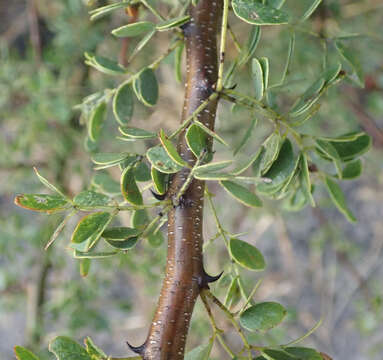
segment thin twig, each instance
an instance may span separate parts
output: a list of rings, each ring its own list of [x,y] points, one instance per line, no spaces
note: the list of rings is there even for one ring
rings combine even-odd
[[[211,324],[214,332],[214,337],[217,337],[218,340],[224,349],[229,355],[231,358],[235,358],[235,354],[234,353],[226,343],[221,335],[222,332],[223,334],[223,331],[217,327],[216,323],[214,318],[209,304],[206,297],[206,295],[203,290],[200,295],[201,299],[203,302],[209,318]]]
[[[175,137],[180,133],[192,122],[194,118],[208,106],[213,100],[217,99],[219,94],[217,92],[213,92],[205,101],[203,101],[191,115],[185,119],[179,128],[169,136],[169,139],[173,139]]]
[[[159,20],[164,21],[167,19],[163,16],[154,8],[145,0],[140,0],[142,4],[156,16]]]
[[[219,56],[219,60],[218,77],[217,81],[216,90],[217,92],[221,92],[223,88],[223,77],[224,65],[225,53],[226,43],[227,31],[227,27],[229,8],[229,0],[224,0],[221,30],[220,51]]]
[[[248,351],[248,358],[251,360],[252,358],[251,351],[251,347],[241,328],[235,319],[232,313],[228,310],[224,304],[220,302],[220,300],[213,295],[209,290],[204,290],[205,293],[207,297],[208,297],[222,310],[233,325],[236,330],[241,338],[244,345]]]
[[[242,49],[240,44],[237,38],[230,25],[228,23],[227,28],[231,37],[238,52],[241,52]]]

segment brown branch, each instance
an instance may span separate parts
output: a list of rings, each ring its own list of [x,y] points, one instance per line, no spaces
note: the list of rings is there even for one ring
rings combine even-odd
[[[30,39],[35,59],[38,66],[41,64],[42,50],[40,31],[39,30],[38,13],[36,5],[36,0],[29,0],[28,3],[28,10],[27,10],[29,26]]]
[[[359,121],[361,125],[368,134],[372,137],[374,145],[381,148],[383,147],[383,130],[378,127],[374,119],[366,112],[361,104],[347,97],[347,103],[353,110]]]
[[[147,339],[143,346],[131,349],[142,356],[144,360],[179,360],[184,358],[185,345],[190,321],[196,300],[202,289],[207,287],[208,282],[212,280],[205,272],[203,267],[202,244],[202,233],[204,182],[194,179],[182,197],[180,203],[171,210],[168,215],[168,250],[166,272],[160,297]],[[183,28],[185,38],[187,59],[187,81],[184,105],[181,123],[185,121],[212,93],[218,77],[217,37],[218,23],[222,9],[222,0],[200,0],[196,6],[191,6],[189,12],[192,18]],[[190,169],[184,168],[173,177],[168,194],[169,199],[175,199],[189,174]],[[197,115],[198,120],[213,130],[217,104],[217,98],[208,104],[206,108]],[[185,128],[179,136],[178,145],[178,150],[184,160],[192,165],[197,161],[185,142]]]
[[[28,325],[28,341],[29,345],[35,347],[40,344],[41,339],[42,331],[44,327],[44,313],[43,313],[45,302],[46,295],[47,281],[52,266],[50,259],[50,253],[44,253],[44,257],[41,264],[37,278],[37,281],[31,284],[30,291],[28,294],[28,301],[30,304],[30,310],[28,313],[28,317],[27,321]]]

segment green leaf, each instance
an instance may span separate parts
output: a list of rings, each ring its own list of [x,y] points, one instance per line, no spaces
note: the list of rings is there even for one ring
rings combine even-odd
[[[80,260],[80,274],[82,277],[86,277],[89,273],[91,264],[91,260],[89,258],[85,258]]]
[[[135,167],[140,161],[140,157],[139,155],[135,155],[133,156],[128,156],[124,161],[119,163],[118,165],[121,171],[125,170],[127,167],[131,166]]]
[[[325,80],[325,85],[328,86],[335,82],[337,80],[338,76],[341,71],[342,67],[340,63],[338,63],[333,66],[329,68],[321,74],[321,78]]]
[[[131,218],[131,225],[135,228],[141,231],[144,231],[145,227],[148,225],[149,221],[148,213],[145,209],[141,209],[134,212],[132,217]],[[156,247],[160,246],[163,243],[164,239],[163,235],[161,231],[158,231],[154,233],[152,232],[147,235],[147,237],[148,241],[151,246]]]
[[[261,65],[263,77],[263,83],[264,91],[265,93],[268,88],[269,78],[269,60],[267,57],[263,57],[259,59],[260,66]]]
[[[326,81],[322,78],[320,78],[314,82],[303,94],[297,101],[293,106],[289,113],[291,117],[296,117],[302,114],[309,109],[318,101],[320,97],[321,91],[325,85]]]
[[[133,127],[123,128],[120,127],[119,129],[121,133],[125,136],[135,139],[149,139],[156,138],[157,136],[155,133],[147,131],[147,130],[136,128]]]
[[[160,131],[159,137],[162,144],[167,153],[172,160],[179,165],[183,167],[184,166],[188,166],[188,165],[181,157],[178,153],[176,148],[173,144],[168,138],[162,129]]]
[[[106,242],[111,246],[116,249],[127,251],[125,250],[131,250],[136,245],[138,241],[138,237],[136,236],[137,237],[132,237],[125,240],[115,240],[105,239]]]
[[[82,192],[75,196],[73,200],[75,205],[82,207],[82,206],[87,207],[100,207],[110,205],[110,198],[106,195],[89,190],[85,190],[87,191],[82,191]]]
[[[286,61],[284,69],[280,83],[280,85],[283,85],[287,76],[289,75],[289,71],[292,57],[293,51],[294,53],[295,43],[295,33],[292,33],[290,38],[288,52]]]
[[[336,142],[332,141],[330,142],[336,150],[343,162],[349,161],[366,153],[371,147],[372,141],[370,135],[363,135],[352,141]]]
[[[261,101],[263,97],[264,91],[264,82],[263,78],[264,78],[262,67],[258,59],[254,58],[252,61],[252,74],[253,82],[255,90],[255,99],[259,101]]]
[[[166,193],[168,180],[168,174],[165,174],[159,171],[154,167],[152,167],[151,170],[151,177],[153,181],[154,187],[156,192],[161,195]]]
[[[198,126],[194,124],[192,124],[188,129],[185,136],[188,146],[193,153],[198,159],[201,154],[201,152],[207,149],[208,137],[208,136],[205,131],[204,131]]]
[[[250,331],[266,331],[271,329],[280,324],[283,320],[286,315],[287,311],[283,306],[278,303],[274,302],[262,302],[250,307],[243,312],[240,316],[240,322],[242,326]]]
[[[214,181],[229,180],[234,179],[234,176],[233,175],[228,173],[212,172],[195,172],[194,175],[195,178],[201,180]]]
[[[159,247],[164,241],[164,237],[162,232],[160,231],[158,231],[156,232],[147,236],[149,244],[153,247]]]
[[[140,232],[144,230],[145,226],[149,223],[149,219],[148,215],[147,210],[143,209],[139,209],[139,210],[134,211],[132,216],[131,219],[131,226],[134,228],[139,230]]]
[[[107,107],[105,102],[101,102],[101,103],[97,105],[91,113],[88,125],[88,135],[90,139],[94,142],[97,142],[100,136],[102,127],[106,116],[106,113]]]
[[[358,58],[355,51],[350,49],[343,45],[343,43],[339,41],[336,41],[335,44],[337,49],[340,54],[347,62],[351,67],[354,72],[352,79],[361,87],[364,88],[364,76],[362,67]]]
[[[271,179],[271,183],[262,183],[257,186],[257,191],[263,193],[268,194],[272,194],[280,190],[289,178],[295,168],[296,162],[294,156],[292,145],[289,139],[286,139],[282,145],[279,153],[278,157],[269,170],[264,175],[265,178]]]
[[[191,17],[189,15],[186,15],[182,16],[164,21],[158,24],[157,23],[156,29],[159,31],[163,31],[170,30],[176,27],[178,27],[188,22],[190,22],[189,21]]]
[[[277,158],[280,150],[281,137],[280,137],[279,133],[273,133],[264,141],[263,146],[265,150],[264,154],[260,153],[261,157],[259,167],[261,171],[261,174],[265,174],[271,167]]]
[[[125,68],[116,62],[108,58],[101,56],[94,55],[89,53],[85,53],[85,64],[92,67],[101,72],[110,75],[118,75],[125,74],[126,72]]]
[[[183,168],[171,159],[165,149],[161,146],[156,146],[151,148],[147,151],[146,155],[149,161],[152,165],[154,167],[159,171],[163,173],[169,174],[178,172]]]
[[[262,205],[262,201],[253,193],[243,186],[231,181],[221,181],[220,183],[228,193],[238,201],[247,206],[254,207],[261,207]]]
[[[151,181],[151,175],[150,170],[145,162],[138,162],[134,167],[134,174],[136,181],[141,182]]]
[[[224,304],[226,307],[230,307],[234,306],[239,302],[241,298],[240,289],[238,283],[238,277],[234,277],[230,285],[226,294]]]
[[[114,96],[113,101],[113,112],[115,116],[116,121],[122,126],[127,125],[131,119],[133,114],[134,103],[133,99],[133,95],[130,83],[124,83],[119,86]]]
[[[174,52],[174,64],[176,81],[179,83],[182,83],[182,56],[184,48],[184,43],[183,43],[177,47]]]
[[[280,191],[279,197],[276,198],[278,198],[285,195],[285,193],[289,191],[293,186],[295,183],[295,181],[292,181],[298,177],[301,170],[299,166],[300,164],[300,159],[301,155],[300,155],[296,158],[295,163],[295,165],[293,170],[287,178],[283,186]]]
[[[98,153],[92,156],[91,161],[98,165],[110,165],[108,164],[115,165],[124,161],[129,155],[129,153]]]
[[[67,196],[55,186],[52,184],[44,177],[39,173],[36,167],[33,168],[36,175],[41,183],[48,188],[53,191],[60,195],[61,197],[66,198],[67,198]]]
[[[86,337],[84,341],[88,354],[92,357],[93,360],[101,360],[107,358],[107,356],[101,349],[96,346],[90,337]]]
[[[132,156],[131,154],[127,153],[98,153],[93,155],[91,159],[94,164],[99,165],[95,168],[99,170],[100,170],[118,165],[123,162],[129,158],[135,159],[137,157],[134,155]]]
[[[208,360],[213,345],[213,341],[210,341],[209,343],[201,345],[188,352],[185,356],[185,360]]]
[[[151,22],[145,21],[141,21],[137,22],[126,25],[120,27],[115,29],[111,32],[114,36],[119,37],[133,37],[146,33],[155,29],[155,25]]]
[[[259,148],[258,152],[253,155],[253,156],[248,157],[247,161],[245,163],[241,164],[232,171],[230,172],[234,175],[239,175],[246,171],[249,167],[251,167],[260,156],[261,153],[263,149],[263,147]]]
[[[15,345],[14,350],[17,360],[39,360],[39,358],[26,348],[20,346],[16,346]]]
[[[357,220],[350,210],[349,209],[347,205],[345,197],[339,185],[328,177],[326,177],[325,182],[325,184],[329,193],[331,199],[340,212],[343,213],[346,218],[351,222],[356,222]]]
[[[342,179],[345,180],[351,180],[357,178],[361,175],[362,171],[362,163],[360,159],[356,159],[358,160],[352,161],[347,163],[342,172]]]
[[[46,245],[45,244],[44,250],[47,250],[57,238],[63,230],[68,221],[72,216],[76,214],[76,212],[78,211],[74,210],[73,211],[66,215],[63,220],[59,223]]]
[[[257,357],[256,360],[270,360],[268,359],[277,360],[323,360],[322,356],[315,350],[310,348],[296,347],[286,347],[281,350],[267,349],[262,351],[263,356]]]
[[[195,124],[198,126],[205,132],[210,136],[212,137],[219,142],[224,145],[228,147],[230,147],[229,146],[225,140],[213,131],[211,130],[206,126],[202,123],[196,120],[194,120],[194,124]]]
[[[104,238],[110,240],[126,240],[133,237],[137,237],[140,233],[139,229],[134,228],[124,227],[111,227],[113,228],[108,228],[103,231],[102,236]]]
[[[301,183],[301,187],[297,189],[297,190],[293,192],[284,200],[283,205],[283,209],[287,211],[292,211],[296,212],[302,210],[308,203],[307,196],[303,191],[303,186]],[[304,172],[302,171],[301,170],[300,175]]]
[[[90,16],[91,14],[90,20],[93,21],[105,16],[111,12],[120,8],[127,7],[129,2],[123,1],[125,2],[121,2],[108,5],[97,8],[93,10],[89,11]]]
[[[146,68],[138,74],[133,83],[133,88],[135,92],[138,99],[145,105],[151,107],[157,103],[159,90],[158,89],[158,83],[154,71],[150,68]]]
[[[75,250],[74,254],[74,258],[79,259],[99,259],[108,258],[114,256],[118,253],[117,251],[109,252],[83,252],[76,250]]]
[[[290,111],[290,116],[296,117],[301,115],[308,110],[318,101],[324,90],[336,82],[340,73],[341,69],[341,64],[339,63],[325,70],[315,81],[302,95],[293,105]]]
[[[289,16],[285,12],[252,0],[232,0],[232,5],[234,12],[240,19],[251,24],[258,25],[275,25],[286,24],[289,20]]]
[[[311,5],[304,14],[300,20],[303,22],[304,21],[308,19],[314,12],[320,4],[323,1],[321,0],[312,0],[312,4]]]
[[[123,196],[126,201],[133,205],[143,205],[143,200],[142,195],[136,183],[135,179],[134,168],[131,166],[129,166],[122,172],[120,182],[121,188],[121,192]]]
[[[51,213],[67,210],[69,205],[68,201],[64,198],[58,195],[36,194],[23,194],[15,197],[15,204],[26,209],[35,211]]]
[[[302,347],[286,347],[288,348],[284,348],[284,349],[287,353],[292,355],[294,359],[311,360],[323,360],[322,356],[314,349],[310,348]]]
[[[312,195],[311,190],[311,182],[309,170],[307,157],[306,155],[302,153],[301,155],[300,162],[301,172],[300,170],[299,176],[302,192],[303,193],[306,200],[310,202],[311,206],[315,206],[315,202]]]
[[[88,134],[84,139],[84,148],[86,152],[90,153],[94,153],[94,152],[98,151],[99,147],[97,143],[93,142],[89,137]]]
[[[90,356],[83,347],[73,340],[68,337],[58,336],[52,340],[49,344],[49,351],[56,355],[57,360],[92,360]]]
[[[224,161],[217,162],[213,162],[203,165],[202,165],[195,167],[194,172],[196,174],[200,174],[212,172],[214,173],[218,171],[223,169],[232,164],[232,160],[226,160]]]
[[[104,172],[101,172],[94,175],[91,183],[100,192],[112,195],[121,195],[120,184],[112,178],[109,174]]]
[[[318,139],[317,138],[316,143],[317,145],[322,152],[333,161],[337,171],[340,178],[342,177],[342,171],[341,160],[339,155],[335,147],[329,142]]]
[[[322,136],[316,138],[327,141],[336,142],[348,142],[353,141],[362,136],[366,134],[363,132],[354,132],[347,134],[338,136],[338,137],[324,137]]]
[[[286,0],[268,0],[267,2],[267,6],[268,5],[274,8],[279,9],[282,7]]]
[[[82,218],[77,225],[72,235],[71,242],[71,247],[82,252],[88,252],[97,242],[105,229],[111,221],[113,217],[111,213],[105,212],[97,212],[88,215]]]
[[[153,30],[147,33],[138,43],[135,48],[132,52],[128,60],[128,62],[136,56],[149,42],[156,33],[156,29],[153,29]]]
[[[249,127],[246,131],[243,137],[238,145],[234,150],[233,152],[234,156],[244,147],[251,137],[253,130],[256,126],[257,122],[257,118],[253,118],[250,123]]]
[[[266,349],[261,352],[263,355],[256,358],[255,360],[297,360],[297,358],[293,357],[285,351],[283,350]]]
[[[232,257],[237,263],[246,268],[250,270],[256,271],[260,271],[265,269],[266,264],[263,256],[257,248],[250,244],[244,241],[235,238],[231,238],[229,244],[229,250]]]
[[[253,56],[259,42],[261,34],[261,27],[259,26],[252,26],[249,37],[245,46],[243,46],[239,55],[239,60],[238,65],[241,66],[247,63],[249,59]]]

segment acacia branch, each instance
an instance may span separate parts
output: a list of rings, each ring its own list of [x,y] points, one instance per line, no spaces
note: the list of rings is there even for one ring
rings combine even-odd
[[[211,277],[204,272],[202,250],[202,233],[204,189],[205,185],[204,181],[190,178],[191,169],[186,167],[172,177],[167,197],[175,204],[168,214],[168,251],[165,277],[156,311],[145,343],[140,347],[130,347],[145,360],[180,360],[184,358],[185,346],[190,322],[195,302],[203,288],[207,288],[207,283],[217,278]],[[187,77],[185,97],[180,129],[170,137],[175,138],[178,134],[178,153],[192,168],[198,161],[189,148],[185,138],[185,133],[194,117],[213,131],[218,98],[218,93],[214,91],[218,78],[217,33],[223,0],[200,0],[196,6],[190,5],[189,10],[191,21],[183,26],[184,37],[187,57]],[[212,139],[207,143],[207,151],[211,151]],[[185,181],[189,185],[185,189]]]

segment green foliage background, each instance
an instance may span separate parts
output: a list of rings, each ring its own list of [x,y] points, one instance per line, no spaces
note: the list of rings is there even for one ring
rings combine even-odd
[[[40,52],[29,38],[34,26],[24,19],[34,11],[22,0],[9,3],[0,3],[1,34],[0,105],[0,154],[0,349],[1,359],[13,359],[11,344],[24,344],[39,352],[42,359],[50,359],[45,346],[55,335],[62,334],[80,339],[89,334],[108,353],[122,356],[126,354],[125,339],[138,344],[144,337],[158,293],[165,257],[166,245],[155,248],[145,245],[139,246],[130,255],[92,263],[89,277],[81,278],[77,264],[66,249],[76,219],[71,219],[68,227],[48,252],[44,253],[43,248],[60,220],[56,217],[30,213],[13,206],[14,193],[44,192],[31,168],[35,166],[68,194],[74,195],[88,187],[93,172],[88,153],[96,151],[84,145],[86,130],[79,120],[79,113],[73,109],[84,97],[106,87],[114,87],[120,82],[84,65],[84,51],[116,58],[122,43],[109,35],[111,30],[126,23],[126,16],[122,11],[96,22],[90,22],[87,11],[95,5],[75,0],[36,1],[42,47]],[[382,275],[383,161],[383,68],[382,7],[379,1],[327,0],[324,18],[318,13],[297,33],[289,83],[275,96],[278,103],[284,104],[303,91],[321,70],[323,49],[320,40],[307,31],[325,31],[327,37],[361,33],[347,41],[362,65],[366,81],[366,89],[356,89],[348,82],[328,90],[319,113],[304,125],[303,131],[312,134],[339,134],[362,128],[374,138],[374,149],[363,157],[364,175],[359,180],[345,185],[344,189],[358,223],[352,226],[335,210],[323,188],[317,188],[319,205],[314,211],[307,208],[297,213],[287,213],[278,202],[267,202],[264,208],[251,211],[229,199],[225,192],[213,187],[220,217],[234,233],[249,232],[242,238],[255,240],[267,260],[268,268],[264,274],[246,273],[250,284],[265,276],[256,299],[281,301],[289,310],[287,323],[266,335],[269,343],[287,342],[305,332],[324,314],[324,325],[306,342],[340,359],[380,359],[382,352]],[[173,75],[174,58],[169,56],[159,71],[160,101],[154,110],[137,105],[133,125],[155,131],[160,127],[172,130],[177,129],[183,98],[183,86],[177,83]],[[271,83],[277,83],[284,66],[289,36],[281,29],[266,28],[255,53],[256,57],[269,56]],[[228,104],[221,107],[217,130],[233,147],[240,142],[250,120],[247,112],[231,112]],[[110,110],[98,148],[104,152],[124,152],[127,144],[115,140],[118,130]],[[190,344],[199,344],[210,329],[199,303],[192,324]],[[135,70],[152,60],[166,48],[166,38],[159,36],[131,65]],[[223,248],[216,244],[206,249],[207,267],[210,273],[218,272],[227,266]],[[44,303],[39,313],[33,297],[44,271],[48,271]],[[267,122],[259,121],[255,130],[257,137],[247,151],[251,154],[271,130]],[[285,5],[289,12],[299,17],[312,1],[291,0]],[[248,69],[235,78],[243,92],[253,92]],[[243,43],[247,37],[247,27],[242,23],[235,23],[232,29]],[[207,218],[206,240],[215,235],[214,224]],[[226,278],[212,288],[222,296]],[[228,58],[234,58],[235,47],[229,42]],[[263,342],[262,335],[255,334],[255,341]],[[137,145],[135,151],[144,151],[143,145]],[[366,119],[376,122],[376,129]],[[222,155],[226,150],[216,145]],[[216,349],[215,358],[222,358]]]

